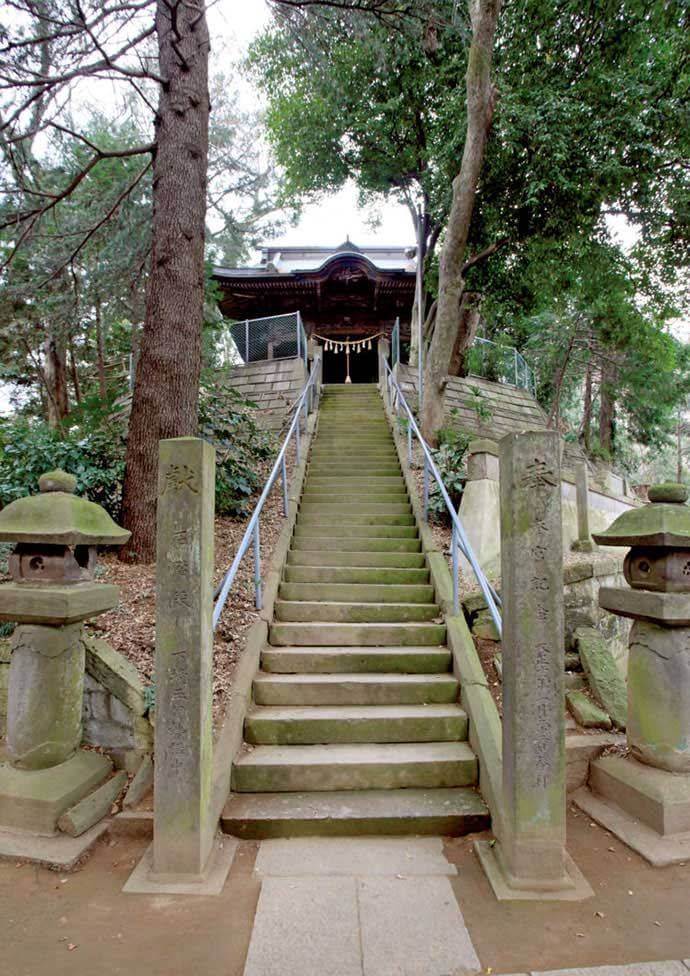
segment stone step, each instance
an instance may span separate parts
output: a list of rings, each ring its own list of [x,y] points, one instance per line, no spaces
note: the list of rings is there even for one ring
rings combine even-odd
[[[238,792],[280,792],[350,790],[429,788],[447,788],[476,785],[477,776],[477,759],[467,743],[433,742],[429,743],[343,744],[296,746],[259,746],[242,754],[233,765],[231,790]]]
[[[435,704],[431,705],[334,706],[295,707],[257,706],[250,709],[245,719],[245,742],[257,745],[297,745],[343,743],[431,742],[462,741],[467,738],[467,715],[458,704]]]
[[[321,551],[328,550],[344,552],[348,551],[397,552],[415,553],[421,551],[421,543],[419,539],[403,539],[389,538],[377,536],[365,538],[325,537],[311,538],[299,536],[293,539],[292,548],[296,550],[310,550]]]
[[[417,538],[417,526],[363,525],[328,525],[324,523],[308,524],[304,525],[298,523],[295,529],[294,537],[316,538],[329,537],[370,538],[374,537],[383,538]]]
[[[293,601],[278,599],[275,603],[275,617],[276,621],[295,622],[359,623],[389,623],[434,621],[440,614],[440,608],[433,603],[375,603],[345,602]]]
[[[402,475],[388,474],[369,474],[361,477],[356,471],[350,475],[344,477],[328,474],[310,475],[307,482],[310,490],[320,489],[340,493],[346,485],[349,491],[364,492],[371,490],[376,490],[405,487],[405,482]]]
[[[404,568],[420,568],[425,567],[425,558],[423,553],[386,552],[378,551],[364,551],[300,550],[292,549],[288,551],[287,561],[289,565],[347,567]]]
[[[308,481],[314,478],[348,478],[366,479],[370,477],[388,476],[394,478],[401,478],[400,466],[396,463],[386,464],[380,462],[365,466],[352,466],[346,461],[338,464],[320,463],[313,463],[309,465],[307,476]]]
[[[285,582],[280,584],[279,596],[282,600],[293,601],[326,601],[362,603],[413,603],[418,604],[433,603],[434,591],[431,585],[351,583],[332,583],[324,582],[295,583]]]
[[[357,501],[361,502],[362,498],[361,493],[351,492],[339,493],[333,490],[326,491],[321,489],[311,490],[307,489],[303,492],[302,499],[303,503],[309,502],[319,504],[329,504],[339,501],[343,503],[350,504]],[[374,492],[367,491],[366,495],[367,501],[378,504],[391,502],[398,503],[406,501],[408,497],[406,492],[403,487],[397,489],[388,488],[382,491],[375,490]]]
[[[376,449],[380,446],[389,447],[392,442],[391,433],[371,434],[365,433],[360,435],[351,432],[349,436],[344,434],[331,433],[325,434],[318,438],[316,442],[319,447],[326,447],[332,450],[337,450],[344,446],[351,450],[359,447],[371,449]]]
[[[261,671],[255,678],[253,687],[255,703],[259,705],[364,705],[450,703],[457,701],[459,688],[458,681],[450,674],[417,675],[413,674],[389,673],[368,674],[359,672],[334,674],[276,674]]]
[[[385,502],[387,503],[368,502],[364,496],[359,503],[344,503],[340,506],[337,502],[329,503],[304,502],[299,509],[305,514],[336,516],[341,513],[384,514],[408,514],[412,511],[409,503]]]
[[[328,646],[335,647],[348,646],[352,647],[421,646],[442,646],[446,641],[446,625],[420,622],[353,623],[331,622],[277,622],[272,624],[270,630],[270,643],[274,646]]]
[[[328,583],[381,584],[397,585],[412,584],[423,585],[429,582],[429,571],[424,569],[377,568],[367,567],[310,567],[286,566],[284,572],[285,581],[289,583]]]
[[[244,839],[262,839],[276,837],[319,836],[403,835],[459,836],[487,829],[490,825],[489,811],[478,793],[468,786],[454,789],[341,791],[319,793],[317,799],[312,792],[288,793],[231,793],[221,816],[221,825],[224,832]]]
[[[451,665],[451,652],[446,647],[405,647],[401,646],[379,647],[342,647],[314,646],[307,649],[303,647],[276,647],[266,646],[262,653],[262,667],[265,672],[284,674],[398,673],[403,674],[434,674],[448,671]]]
[[[413,525],[415,521],[411,513],[403,515],[347,513],[339,515],[338,524],[357,525]],[[329,518],[299,514],[297,522],[301,525],[313,524],[320,525],[333,525],[333,520]]]

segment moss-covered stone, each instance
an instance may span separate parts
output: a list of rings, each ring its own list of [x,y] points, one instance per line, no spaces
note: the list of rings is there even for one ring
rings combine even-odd
[[[593,702],[581,690],[571,690],[566,693],[566,702],[571,713],[579,725],[585,728],[600,728],[608,730],[612,729],[612,722],[610,716]]]
[[[657,503],[685,503],[688,498],[688,489],[686,485],[678,483],[668,482],[651,486],[648,490],[648,497],[650,502]]]
[[[576,642],[582,664],[588,679],[591,690],[595,698],[610,716],[614,726],[619,729],[625,729],[627,724],[627,688],[609,646],[609,642],[597,631],[591,628],[581,628],[576,633]]]

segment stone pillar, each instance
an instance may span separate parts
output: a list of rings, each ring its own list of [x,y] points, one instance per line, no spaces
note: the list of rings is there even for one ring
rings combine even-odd
[[[202,875],[209,859],[216,826],[209,822],[212,764],[212,586],[214,539],[215,454],[212,446],[195,437],[161,440],[159,456],[157,528],[157,565],[155,766],[153,867],[150,879],[161,882]]]
[[[576,483],[576,499],[578,530],[578,539],[570,545],[573,551],[589,553],[595,551],[596,547],[591,537],[589,519],[589,491],[587,462],[583,459],[576,467],[575,471]]]
[[[501,834],[494,848],[481,847],[480,855],[498,898],[562,896],[564,890],[573,898],[574,885],[566,866],[565,841],[565,765],[563,576],[560,451],[558,433],[544,430],[509,434],[500,441],[501,550],[503,617],[503,802]]]
[[[488,439],[478,439],[470,443],[467,452],[467,479],[461,500],[459,514],[474,552],[485,573],[492,575],[500,570],[500,508],[498,443]],[[461,554],[460,561],[462,572],[470,579],[474,578],[469,562]]]
[[[386,337],[382,336],[378,338],[378,381],[379,387],[385,398],[386,394],[386,371],[384,366],[384,362],[389,360],[390,352],[390,342]]]

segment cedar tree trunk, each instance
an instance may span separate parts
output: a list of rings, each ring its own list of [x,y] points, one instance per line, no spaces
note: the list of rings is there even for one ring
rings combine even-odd
[[[67,363],[66,344],[63,337],[51,331],[44,342],[44,373],[47,398],[48,420],[51,427],[56,428],[61,426],[61,422],[69,414],[69,407],[67,377]]]
[[[462,270],[477,188],[483,162],[494,109],[495,92],[491,79],[491,71],[495,31],[500,7],[500,0],[469,0],[472,33],[466,78],[467,130],[460,169],[453,182],[452,202],[439,264],[439,284],[435,327],[425,366],[422,417],[422,431],[427,441],[435,445],[437,432],[443,421],[443,393],[453,350],[459,356],[467,346],[467,337],[460,336],[460,304],[464,285]]]
[[[105,337],[101,313],[101,307],[100,298],[97,297],[95,301],[95,318],[97,361],[97,370],[100,396],[104,401],[107,396],[107,383],[105,365]]]
[[[613,450],[615,413],[615,393],[616,369],[614,365],[606,362],[602,367],[600,395],[599,428],[599,441],[601,449],[612,456]]]
[[[158,448],[159,439],[196,435],[204,292],[204,250],[209,110],[208,77],[209,39],[203,0],[195,4],[157,0],[155,17],[162,79],[156,123],[156,147],[153,172],[152,254],[144,325],[137,367],[128,437],[122,519],[132,536],[121,556],[146,562],[155,560],[155,542]]]
[[[465,360],[465,352],[473,342],[480,323],[480,314],[478,306],[480,295],[475,292],[464,292],[461,299],[460,318],[460,324],[452,352],[448,370],[449,376],[467,376],[467,371]]]

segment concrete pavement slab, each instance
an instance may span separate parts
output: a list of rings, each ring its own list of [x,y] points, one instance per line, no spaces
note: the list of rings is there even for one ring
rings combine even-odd
[[[265,877],[332,876],[382,876],[457,875],[457,869],[446,860],[443,851],[443,840],[439,837],[378,837],[374,838],[317,838],[269,839],[261,842],[254,871]]]
[[[686,971],[684,965],[681,961],[662,961],[652,962],[584,968],[563,969],[537,973],[533,976],[686,976]]]
[[[262,885],[244,976],[325,976],[362,976],[356,885],[355,880],[346,878],[267,878]]]
[[[480,964],[449,882],[444,877],[419,877],[412,879],[384,878],[366,878],[358,880],[359,914],[361,927],[364,976],[469,976],[480,971]]]

